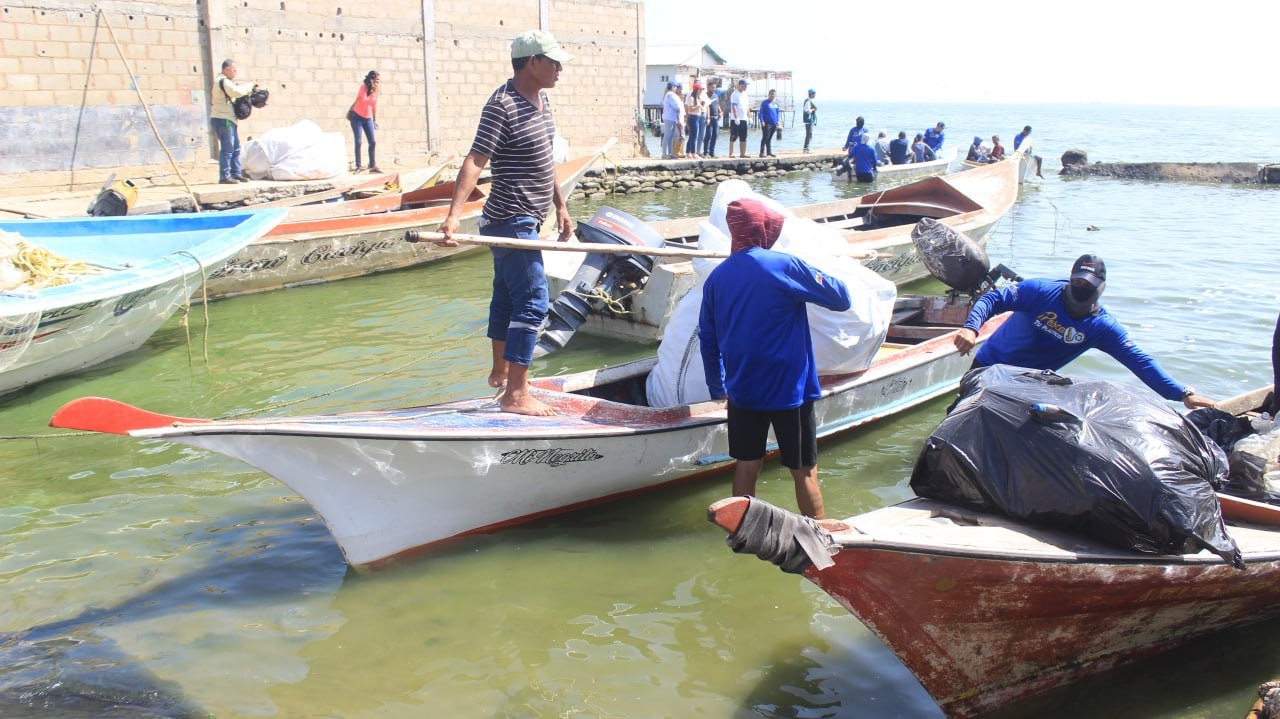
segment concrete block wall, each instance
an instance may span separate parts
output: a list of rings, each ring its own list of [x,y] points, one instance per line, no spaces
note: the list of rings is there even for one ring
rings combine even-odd
[[[107,29],[87,2],[40,5],[0,4],[0,119],[0,174],[37,170],[66,170],[81,167],[168,162],[147,122],[130,77]],[[164,139],[177,160],[191,162],[206,153],[206,116],[200,30],[197,9],[190,0],[151,0],[146,3],[105,4],[111,24]]]
[[[352,142],[345,115],[367,70],[377,69],[383,78],[378,137],[379,163],[425,161],[430,154],[463,155],[469,147],[482,103],[510,75],[509,44],[520,31],[541,27],[551,30],[578,59],[565,68],[560,85],[550,92],[560,132],[577,152],[592,149],[610,136],[619,137],[618,157],[639,152],[634,116],[642,84],[643,18],[640,0],[188,0],[100,1],[135,72],[132,80],[88,0],[0,0],[0,185],[12,186],[31,172],[122,166],[168,165],[133,92],[134,81],[143,92],[166,144],[187,172],[204,173],[212,159],[208,126],[208,95],[224,58],[236,59],[241,79],[257,82],[271,91],[270,103],[241,124],[242,140],[306,118]]]

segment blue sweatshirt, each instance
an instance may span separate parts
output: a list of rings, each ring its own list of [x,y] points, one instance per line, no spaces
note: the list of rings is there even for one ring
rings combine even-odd
[[[704,285],[698,334],[706,379],[712,398],[728,397],[736,406],[759,411],[793,409],[821,396],[807,316],[806,302],[837,311],[849,310],[851,302],[847,287],[840,280],[827,276],[797,257],[756,247],[734,252],[713,271]]]
[[[945,131],[939,131],[935,128],[930,128],[923,133],[923,140],[932,149],[936,152],[942,147],[945,136]]]
[[[779,110],[777,102],[766,99],[761,103],[760,110],[760,121],[766,124],[779,125]]]
[[[1006,364],[1037,369],[1058,370],[1092,348],[1100,349],[1119,361],[1149,387],[1165,399],[1181,400],[1183,386],[1171,378],[1156,361],[1136,346],[1128,337],[1126,329],[1102,307],[1098,314],[1077,320],[1069,316],[1063,296],[1068,287],[1067,280],[1030,279],[983,295],[975,304],[965,324],[966,328],[978,331],[988,318],[1006,311],[1014,313],[979,350],[975,359],[981,365]]]
[[[876,152],[871,146],[864,143],[860,143],[855,145],[851,153],[854,165],[855,173],[862,174],[874,174],[877,172],[878,160]]]
[[[849,155],[852,156],[852,149],[857,143],[858,136],[867,133],[867,130],[865,126],[860,127],[854,126],[848,133],[846,142],[842,149],[849,151]]]
[[[908,162],[908,155],[910,151],[910,145],[906,139],[898,138],[893,140],[889,144],[889,151],[890,159],[892,164],[904,164]]]
[[[1027,135],[1022,133],[1018,133],[1014,138],[1014,149],[1017,150],[1020,146],[1022,142],[1026,139]]]

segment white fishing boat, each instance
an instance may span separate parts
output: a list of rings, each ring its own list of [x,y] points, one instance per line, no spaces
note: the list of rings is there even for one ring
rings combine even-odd
[[[651,358],[609,368],[532,380],[533,394],[556,410],[555,417],[530,417],[500,412],[491,397],[428,406],[322,416],[213,421],[165,416],[101,398],[80,398],[62,407],[50,421],[53,426],[162,439],[212,450],[241,460],[275,476],[312,505],[354,566],[370,565],[449,538],[522,522],[729,468],[725,403],[714,401],[660,408],[646,405],[646,378],[657,360]],[[820,378],[824,395],[814,403],[819,438],[850,430],[954,391],[971,361],[954,350],[952,334],[967,312],[967,304],[920,297],[899,299],[887,338],[870,368],[858,373]],[[1003,322],[1003,316],[985,324],[981,342]]]
[[[792,207],[790,212],[841,229],[852,250],[874,257],[861,263],[899,286],[930,276],[911,240],[911,228],[923,217],[935,218],[983,245],[993,226],[1009,211],[1017,197],[1019,163],[1015,160],[987,165],[972,171],[924,179],[884,191],[853,198]],[[660,341],[677,302],[697,284],[692,262],[664,259],[655,264],[644,287],[607,306],[595,306],[579,331],[600,336],[647,343]],[[544,259],[549,285],[554,296],[568,286],[584,260],[580,254],[545,252]],[[703,216],[648,223],[669,245],[696,246]]]
[[[940,151],[934,160],[922,162],[912,162],[896,165],[892,164],[879,166],[877,170],[877,182],[888,181],[896,181],[909,178],[920,178],[945,174],[950,171],[950,167],[957,155],[957,148],[951,147]],[[846,173],[836,174],[833,170],[833,179],[840,180],[853,181]]]
[[[284,209],[178,215],[0,221],[0,230],[17,234],[26,243],[73,262],[85,264],[91,272],[77,275],[68,283],[31,291],[17,290],[0,293],[0,393],[12,391],[50,377],[94,365],[139,347],[232,255],[268,231],[286,215]]]

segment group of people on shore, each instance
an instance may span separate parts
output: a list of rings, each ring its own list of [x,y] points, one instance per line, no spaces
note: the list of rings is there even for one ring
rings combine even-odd
[[[222,61],[219,75],[213,79],[216,90],[211,97],[210,114],[210,125],[218,144],[219,184],[233,184],[250,181],[243,173],[241,162],[241,145],[238,132],[238,120],[234,105],[235,101],[259,89],[259,84],[237,83],[238,68],[233,58]],[[381,172],[376,163],[377,104],[380,94],[381,79],[378,71],[372,69],[365,76],[358,87],[355,99],[345,115],[354,137],[354,172],[362,172],[362,136],[367,141],[368,171],[372,173]]]
[[[719,80],[713,79],[705,86],[695,81],[686,95],[683,83],[674,81],[667,84],[662,103],[662,159],[686,158],[697,159],[717,157],[716,150],[720,128],[725,125],[729,130],[729,157],[734,157],[734,142],[738,143],[738,157],[747,158],[746,145],[750,104],[747,92],[749,81],[740,78],[731,92],[722,91]],[[757,110],[762,132],[759,157],[775,157],[772,148],[773,137],[780,136],[780,111],[775,90],[770,89]]]

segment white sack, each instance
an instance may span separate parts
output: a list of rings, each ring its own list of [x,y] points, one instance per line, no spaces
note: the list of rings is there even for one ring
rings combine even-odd
[[[800,258],[829,276],[841,280],[847,286],[852,303],[849,311],[837,312],[812,304],[808,304],[808,316],[816,366],[819,374],[839,374],[863,370],[870,366],[886,336],[891,321],[896,295],[894,284],[845,254],[849,245],[837,230],[809,219],[792,217],[786,220],[779,238],[772,249]]]
[[[242,160],[243,171],[252,179],[293,180],[312,180],[333,178],[347,174],[347,149],[343,132],[325,132],[310,120],[303,120],[290,126],[268,130],[259,137],[245,144]]]
[[[798,217],[775,201],[752,191],[744,181],[730,180],[719,184],[708,221],[701,223],[698,248],[726,252],[732,247],[725,216],[729,202],[745,197],[756,199],[787,217],[781,235],[772,249],[794,255],[847,284],[853,304],[848,312],[835,312],[810,304],[808,314],[818,374],[837,374],[863,370],[871,364],[887,333],[897,292],[894,285],[845,255],[847,243],[838,230]],[[658,352],[658,362],[647,379],[648,402],[651,407],[668,407],[710,400],[697,335],[703,285],[710,273],[724,260],[702,258],[692,261],[698,276],[696,286],[679,302],[668,321]]]

